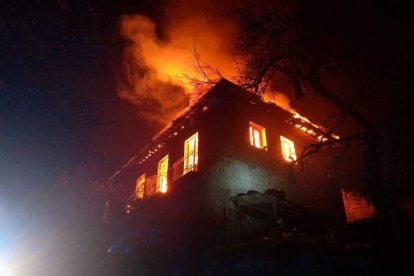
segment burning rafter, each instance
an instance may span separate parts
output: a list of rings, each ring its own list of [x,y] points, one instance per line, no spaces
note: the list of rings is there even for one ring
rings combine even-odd
[[[307,118],[301,115],[294,110],[292,109],[288,111],[294,115],[290,118],[285,121],[290,124],[304,132],[309,135],[315,138],[319,141],[324,142],[330,139],[339,139],[341,138],[337,135],[332,133],[328,133],[326,129],[323,127],[313,123]]]

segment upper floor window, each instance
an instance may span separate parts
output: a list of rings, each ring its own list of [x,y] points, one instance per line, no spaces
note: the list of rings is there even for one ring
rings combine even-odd
[[[281,143],[283,158],[287,161],[292,162],[298,159],[296,155],[294,142],[280,135]]]
[[[161,159],[158,163],[157,182],[157,191],[155,192],[160,192],[164,193],[167,191],[168,177],[168,162],[169,158],[167,154],[166,156]]]
[[[267,145],[265,128],[257,124],[250,121],[249,124],[250,144],[255,147],[263,149],[267,149]]]
[[[198,132],[196,132],[196,133],[186,140],[185,139],[184,148],[184,167],[183,174],[185,174],[191,171],[197,171],[198,165]]]
[[[144,197],[144,189],[145,177],[145,173],[138,178],[137,177],[135,191],[136,198],[141,199]]]

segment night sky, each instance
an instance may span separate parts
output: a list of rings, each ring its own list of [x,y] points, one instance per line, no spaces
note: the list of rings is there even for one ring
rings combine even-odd
[[[61,268],[60,261],[67,253],[78,259],[76,246],[84,242],[81,237],[96,230],[94,226],[99,220],[101,202],[94,202],[86,207],[84,203],[91,198],[84,195],[96,184],[104,182],[109,175],[120,166],[149,139],[154,130],[139,118],[134,106],[118,98],[115,91],[115,72],[120,63],[122,43],[117,32],[118,19],[122,13],[153,12],[155,1],[92,1],[0,1],[0,188],[0,257],[17,260],[19,266],[25,258],[28,271],[34,271],[35,275],[61,275],[55,271],[43,274],[42,270],[47,263],[37,261],[47,257],[52,268]]]
[[[23,230],[20,234],[20,241],[39,237],[46,240],[52,239],[57,230],[43,230],[53,228],[58,220],[59,227],[85,221],[99,213],[99,200],[91,208],[91,214],[79,220],[70,218],[69,205],[76,209],[74,202],[86,202],[83,193],[94,190],[96,186],[103,182],[145,144],[160,127],[145,120],[140,116],[137,106],[118,97],[116,89],[121,73],[122,53],[125,43],[119,33],[120,15],[142,13],[160,25],[158,32],[162,33],[162,28],[166,15],[171,16],[173,3],[181,5],[186,1],[154,1],[150,0],[88,1],[15,1],[1,0],[0,5],[0,221],[0,254],[14,250],[14,254],[26,254],[42,244],[31,242],[32,248],[24,253],[16,253],[16,237],[12,235],[18,229]],[[327,35],[339,32],[353,38],[352,45],[359,45],[355,52],[362,57],[357,68],[347,67],[355,74],[350,76],[367,91],[371,89],[369,96],[375,95],[372,104],[366,104],[371,100],[363,99],[369,113],[389,130],[385,136],[401,152],[406,145],[412,149],[410,136],[402,136],[402,130],[413,126],[409,115],[410,103],[408,94],[410,73],[409,61],[413,55],[412,26],[409,22],[408,8],[390,1],[371,1],[361,4],[357,1],[298,1],[304,10],[303,21]],[[403,154],[392,155],[392,159],[410,160],[409,149]],[[408,165],[398,169],[408,177],[411,160]],[[361,77],[358,71],[370,72]]]
[[[108,170],[113,170],[118,166],[133,152],[141,147],[144,140],[149,138],[149,128],[138,118],[133,106],[119,99],[115,92],[115,73],[120,61],[121,43],[117,30],[119,16],[124,13],[147,12],[152,9],[150,5],[142,2],[137,6],[133,1],[119,1],[115,4],[104,1],[93,4],[88,1],[47,1],[29,4],[18,4],[11,1],[9,5],[3,5],[1,9],[2,24],[1,29],[1,88],[2,92],[1,109],[1,153],[1,182],[10,183],[13,187],[27,184],[40,185],[49,182],[63,170],[69,170],[74,166],[84,166],[87,161],[90,166],[99,167],[92,177],[100,181],[104,180]]]

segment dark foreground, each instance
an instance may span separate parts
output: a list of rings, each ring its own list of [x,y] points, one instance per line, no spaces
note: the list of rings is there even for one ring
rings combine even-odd
[[[375,222],[366,222],[351,228],[346,228],[346,234],[342,233],[340,241],[333,239],[330,245],[313,243],[301,238],[280,239],[264,238],[257,240],[240,242],[224,245],[208,245],[204,247],[188,249],[179,248],[171,251],[168,244],[155,250],[146,248],[138,249],[131,249],[125,242],[123,250],[112,250],[113,253],[108,253],[100,260],[96,275],[409,275],[413,272],[412,267],[413,256],[409,241],[393,241],[401,244],[388,249],[382,241],[385,237],[375,234],[381,231]],[[400,238],[409,236],[410,227],[406,223],[404,227],[406,232],[400,232]]]
[[[114,255],[105,257],[101,263],[101,275],[224,275],[387,275],[396,270],[393,264],[387,259],[386,254],[373,248],[361,248],[343,249],[323,248],[309,244],[282,243],[272,244],[265,240],[247,243],[241,243],[236,245],[216,247],[202,253],[183,253],[172,256],[165,256],[149,252],[132,255]]]

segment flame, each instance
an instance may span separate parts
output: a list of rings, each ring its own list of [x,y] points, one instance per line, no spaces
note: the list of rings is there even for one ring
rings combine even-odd
[[[282,151],[284,159],[289,162],[292,162],[298,159],[296,154],[294,142],[282,136],[280,136]]]
[[[158,163],[158,167],[157,182],[158,191],[162,193],[166,193],[167,192],[168,178],[168,171],[169,155],[165,155]]]
[[[302,121],[312,125],[314,127],[322,130],[324,128],[321,126],[319,126],[313,123],[307,118],[299,114],[296,110],[291,107],[289,97],[285,94],[279,91],[274,91],[272,92],[266,92],[263,97],[264,101],[273,103],[292,114],[294,118],[298,118]],[[297,124],[294,126],[306,132],[309,129],[304,126],[299,124]]]
[[[312,128],[308,127],[309,125],[323,132],[324,133],[328,132],[327,131],[324,127],[316,124],[310,121],[308,118],[301,115],[298,112],[291,108],[292,109],[288,110],[289,112],[293,114],[293,118],[295,118],[299,119],[302,123],[307,123],[305,124],[294,124],[295,127],[312,136],[317,137],[318,140],[322,142],[327,141],[329,136],[330,137],[336,139],[340,139],[340,136],[337,135],[332,133],[330,134],[318,135]]]
[[[198,79],[202,78],[197,65],[194,48],[204,63],[216,69],[225,77],[230,79],[236,75],[237,70],[235,64],[228,51],[233,26],[228,23],[209,20],[204,16],[188,17],[184,20],[168,22],[162,29],[153,21],[145,15],[134,15],[130,16],[122,16],[120,24],[120,34],[128,43],[124,50],[122,80],[118,86],[118,96],[135,104],[139,107],[140,116],[159,125],[165,125],[170,121],[181,111],[190,105],[199,94],[190,79]]]
[[[285,94],[279,91],[273,91],[271,92],[267,91],[263,96],[263,100],[266,102],[270,102],[274,103],[283,109],[288,111],[292,110],[289,97]]]
[[[328,137],[336,139],[340,139],[340,136],[334,134],[326,135],[318,135],[312,127],[325,133],[328,131],[322,126],[316,124],[312,122],[306,117],[299,114],[296,110],[291,107],[289,97],[283,93],[279,91],[268,92],[264,94],[264,101],[273,103],[292,114],[293,118],[299,119],[300,123],[293,124],[295,127],[308,134],[315,137],[320,141],[323,142],[328,140]]]
[[[171,18],[164,20],[162,25],[158,25],[145,15],[126,15],[121,17],[120,26],[120,34],[128,43],[123,52],[123,63],[122,78],[117,87],[119,97],[131,102],[138,106],[139,115],[148,121],[155,123],[157,127],[164,127],[197,100],[200,94],[196,87],[190,80],[203,78],[199,71],[194,48],[201,59],[201,66],[208,64],[211,68],[217,69],[224,78],[232,79],[239,74],[233,55],[229,53],[231,39],[237,28],[225,18],[219,19],[215,17],[208,16],[208,9],[209,1],[201,1],[201,6],[185,0],[180,0],[175,7],[171,6]],[[313,128],[325,131],[323,127],[315,124],[291,108],[289,97],[281,92],[264,94],[264,100],[273,102],[285,110],[289,111],[296,118],[303,122],[298,128],[310,135],[318,137]],[[194,10],[202,11],[201,15],[194,16]],[[339,140],[339,136],[332,134],[331,137]],[[322,136],[318,139],[322,141],[328,137]],[[218,12],[213,10],[214,16]]]

